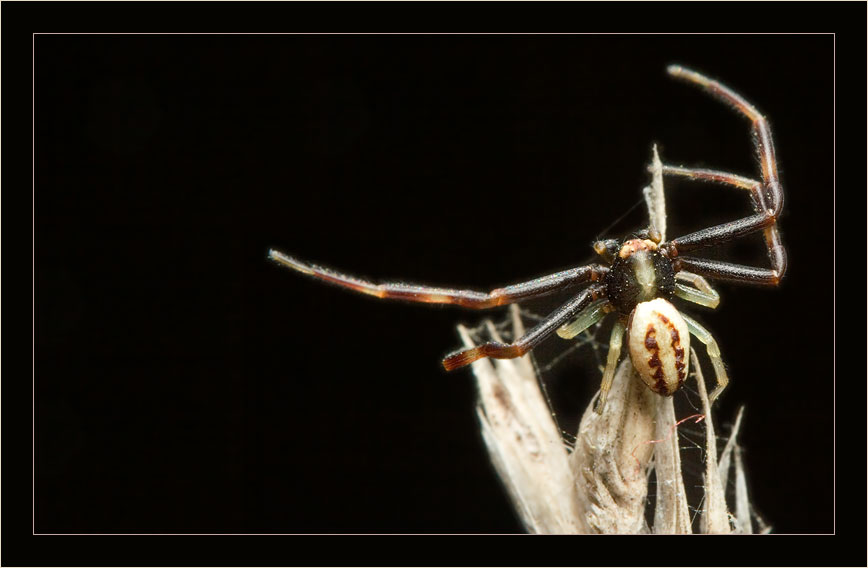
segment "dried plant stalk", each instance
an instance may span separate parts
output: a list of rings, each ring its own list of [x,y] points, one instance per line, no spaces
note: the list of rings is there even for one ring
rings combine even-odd
[[[725,497],[724,487],[722,483],[717,460],[716,441],[710,419],[711,415],[710,405],[696,352],[691,349],[691,364],[698,378],[697,383],[698,390],[703,404],[704,413],[710,418],[706,436],[706,467],[704,482],[706,493],[705,502],[706,506],[703,512],[701,525],[703,533],[710,534],[723,534],[731,532]]]
[[[581,510],[592,533],[620,534],[646,532],[645,513],[647,490],[647,469],[654,447],[643,443],[653,438],[657,408],[656,395],[638,380],[634,380],[632,366],[628,360],[621,363],[616,373],[605,411],[602,415],[595,413],[593,401],[587,408],[581,421],[574,451],[571,456],[571,466],[575,476]]]
[[[480,396],[478,408],[482,434],[488,448],[491,460],[503,481],[518,514],[528,531],[534,533],[580,533],[588,532],[577,509],[578,502],[564,442],[537,381],[529,357],[509,360],[482,360],[472,363]],[[516,334],[524,333],[518,310],[512,307],[513,329]],[[465,345],[472,346],[473,342],[467,329],[459,325],[459,332]],[[489,332],[495,340],[500,338],[493,325],[488,321]]]
[[[657,426],[655,434],[657,440],[663,440],[655,446],[655,470],[657,482],[657,505],[654,512],[654,532],[658,534],[690,534],[692,530],[684,482],[681,473],[681,461],[679,439],[675,431],[677,427],[672,397],[657,397]]]

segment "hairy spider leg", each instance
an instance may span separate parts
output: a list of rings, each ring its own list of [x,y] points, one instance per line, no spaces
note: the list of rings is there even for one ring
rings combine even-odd
[[[683,257],[678,258],[681,267],[688,268],[701,275],[713,278],[769,285],[778,285],[786,270],[786,256],[778,234],[776,222],[783,206],[783,191],[778,179],[774,148],[768,122],[755,107],[729,88],[696,72],[673,64],[666,69],[671,76],[699,86],[711,95],[729,105],[751,120],[755,147],[761,163],[763,183],[755,182],[747,178],[710,170],[694,170],[664,166],[663,173],[686,176],[693,179],[718,182],[751,190],[756,214],[743,219],[708,228],[675,239],[666,244],[674,257],[686,251],[715,245],[763,230],[773,269],[761,269],[717,261]]]
[[[709,404],[712,404],[725,388],[729,381],[717,342],[708,330],[699,324],[697,321],[682,313],[681,314],[687,325],[690,333],[706,346],[707,353],[711,361],[714,368],[717,381],[717,386],[711,393],[709,397]]]
[[[548,295],[588,281],[595,282],[601,280],[608,271],[608,267],[595,264],[574,268],[528,281],[496,289],[488,293],[475,291],[433,287],[393,282],[376,284],[351,276],[338,273],[326,268],[309,265],[275,250],[269,250],[269,258],[282,265],[332,284],[361,293],[370,295],[383,299],[395,299],[421,303],[454,304],[473,309],[484,309],[513,303],[523,300]]]
[[[667,72],[673,77],[691,83],[696,84],[712,96],[723,102],[732,106],[751,121],[757,153],[760,160],[764,183],[772,208],[779,214],[783,204],[783,191],[779,182],[773,142],[767,119],[751,104],[728,87],[697,72],[677,65],[672,65],[667,68]]]
[[[556,330],[587,307],[591,302],[605,295],[605,284],[592,284],[557,309],[513,343],[508,344],[492,341],[467,349],[455,352],[447,356],[442,362],[445,369],[449,371],[462,367],[482,358],[509,359],[520,357],[524,355],[549,336]]]
[[[557,335],[563,339],[569,340],[573,338],[601,320],[613,309],[608,299],[601,299],[594,302],[577,315],[573,321],[564,325],[557,329]]]
[[[617,364],[620,358],[625,327],[623,323],[619,320],[615,324],[611,332],[606,365],[601,382],[600,393],[595,405],[594,409],[598,416],[602,414],[606,404],[607,397],[613,383]]]
[[[676,280],[684,280],[692,284],[692,287],[684,285],[680,282],[676,282],[675,296],[688,301],[714,309],[719,305],[720,297],[717,291],[712,288],[704,278],[696,274],[683,270],[675,274]]]
[[[705,169],[695,169],[664,165],[662,172],[666,175],[682,176],[693,180],[720,183],[738,188],[750,190],[754,209],[757,214],[769,210],[767,197],[763,190],[763,183],[753,179],[725,172]],[[786,259],[776,222],[764,229],[764,236],[768,250],[771,263],[782,275],[786,267]]]
[[[750,191],[755,202],[758,203],[759,196],[762,185],[760,181],[730,173],[707,169],[695,168],[688,168],[669,165],[662,165],[662,171],[664,175],[672,175],[686,177],[691,179],[719,183]]]
[[[737,220],[702,229],[693,233],[675,238],[669,244],[677,248],[679,253],[724,243],[731,240],[757,232],[773,225],[776,220],[774,216],[766,212],[753,215]]]
[[[775,286],[779,285],[780,278],[773,270],[757,268],[721,261],[704,259],[684,256],[675,259],[673,265],[676,270],[687,270],[717,280],[748,283],[762,285]]]

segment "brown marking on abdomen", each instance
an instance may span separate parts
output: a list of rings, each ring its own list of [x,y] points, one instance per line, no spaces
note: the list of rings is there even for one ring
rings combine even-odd
[[[681,345],[680,334],[673,323],[665,316],[659,312],[655,312],[660,321],[669,328],[671,341],[671,346],[674,352],[674,362],[678,377],[679,388],[683,384],[685,377],[685,365],[684,350]]]
[[[649,367],[655,370],[651,377],[656,379],[654,391],[665,395],[668,391],[666,383],[664,379],[665,375],[662,368],[662,362],[659,358],[659,346],[656,340],[656,331],[653,325],[649,324],[647,328],[644,343],[645,347],[651,354],[648,363]]]

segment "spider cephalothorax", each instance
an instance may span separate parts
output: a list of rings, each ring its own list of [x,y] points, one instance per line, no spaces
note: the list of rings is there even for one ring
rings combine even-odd
[[[693,83],[732,107],[752,122],[755,147],[760,161],[762,181],[718,171],[662,165],[654,147],[651,186],[644,190],[650,220],[648,230],[623,242],[611,239],[596,242],[593,247],[605,263],[578,267],[514,285],[483,292],[394,283],[376,284],[307,264],[273,250],[268,255],[278,263],[336,285],[381,298],[399,299],[417,302],[451,304],[480,309],[512,303],[590,284],[511,344],[494,341],[452,353],[442,363],[450,371],[486,357],[504,359],[523,356],[553,333],[569,340],[613,312],[617,317],[610,336],[609,350],[596,409],[602,413],[626,335],[629,354],[638,376],[654,391],[667,397],[679,389],[687,375],[690,334],[705,344],[715,371],[717,386],[710,396],[712,403],[729,382],[717,344],[707,329],[672,305],[673,296],[715,309],[720,299],[704,278],[776,286],[786,271],[786,256],[776,224],[783,207],[783,191],[779,181],[770,130],[766,120],[753,106],[729,88],[698,73],[673,65],[666,70],[675,78]],[[735,221],[717,225],[666,241],[666,218],[662,179],[664,175],[683,176],[694,180],[715,182],[750,192],[754,214]],[[686,256],[687,252],[712,246],[755,232],[763,232],[772,268],[764,269]]]
[[[605,279],[608,299],[620,314],[626,315],[633,311],[638,303],[651,300],[658,297],[670,300],[675,292],[675,272],[669,259],[658,250],[657,243],[649,239],[631,239],[624,242],[610,267]]]

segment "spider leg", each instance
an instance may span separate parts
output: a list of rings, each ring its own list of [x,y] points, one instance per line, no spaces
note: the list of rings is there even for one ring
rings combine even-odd
[[[742,281],[777,286],[786,271],[787,262],[786,253],[777,230],[775,217],[766,212],[701,230],[675,239],[662,245],[676,265],[676,271],[683,267],[706,277],[734,281]],[[703,259],[681,256],[682,252],[715,245],[756,232],[763,230],[772,269],[762,269]]]
[[[760,160],[765,189],[769,197],[769,202],[776,215],[780,213],[783,202],[783,193],[778,178],[774,147],[769,126],[765,117],[751,104],[742,97],[724,85],[701,74],[677,65],[672,65],[667,68],[667,72],[675,78],[698,85],[715,98],[731,106],[752,121],[752,127],[755,138],[755,146]]]
[[[683,280],[688,282],[694,286],[690,287],[676,281],[675,288],[675,295],[685,300],[714,309],[718,306],[720,299],[718,292],[711,287],[703,277],[685,270],[683,270],[675,274],[676,280]]]
[[[689,332],[693,335],[701,342],[706,345],[706,350],[714,368],[717,381],[717,386],[712,392],[709,397],[709,403],[712,404],[725,388],[729,381],[723,362],[718,345],[710,332],[690,317],[682,313],[682,316],[687,324]]]
[[[601,265],[589,265],[575,268],[486,292],[432,287],[402,283],[385,283],[377,284],[335,272],[329,269],[306,264],[275,250],[269,250],[269,258],[282,265],[338,286],[384,299],[396,299],[422,303],[453,304],[475,309],[483,309],[517,302],[526,299],[544,296],[578,284],[590,281],[599,281],[608,271],[608,267]]]
[[[601,299],[594,302],[578,314],[575,320],[558,328],[556,333],[560,338],[569,340],[573,338],[601,320],[613,309],[608,299]]]
[[[673,264],[676,271],[686,270],[699,275],[719,280],[774,286],[778,285],[780,281],[780,273],[775,270],[758,268],[720,261],[683,256],[674,259]]]
[[[607,395],[612,385],[617,365],[621,352],[623,336],[625,332],[625,326],[621,321],[617,321],[614,326],[611,333],[606,365],[601,383],[600,393],[595,405],[594,409],[597,414],[602,414],[606,404]]]
[[[759,181],[729,173],[712,170],[685,168],[663,165],[663,174],[682,176],[694,180],[721,183],[750,191],[754,209],[758,213],[769,210],[766,195],[763,191],[763,184]],[[785,263],[784,253],[776,223],[763,230],[772,266],[784,267]]]
[[[786,271],[786,256],[777,227],[777,221],[783,206],[783,189],[779,183],[773,142],[767,120],[755,107],[729,88],[696,72],[673,64],[667,70],[671,76],[697,85],[714,97],[731,106],[751,121],[755,147],[760,160],[763,180],[760,182],[732,174],[710,170],[681,168],[670,166],[663,166],[663,174],[678,175],[698,180],[718,182],[737,187],[750,190],[756,214],[740,220],[705,229],[678,238],[667,244],[671,256],[675,257],[688,250],[716,245],[754,232],[763,231],[772,267],[771,271],[694,259],[688,259],[701,274],[710,277],[777,285]],[[702,268],[707,268],[708,272],[701,272]]]
[[[601,284],[594,284],[579,293],[527,332],[520,338],[513,343],[507,344],[495,341],[491,341],[471,348],[455,352],[447,356],[442,362],[445,369],[449,371],[462,367],[482,358],[509,359],[523,356],[565,323],[588,306],[591,302],[603,296],[605,292],[605,286]]]
[[[749,178],[730,173],[707,169],[689,168],[667,165],[662,165],[662,173],[665,175],[686,177],[691,180],[718,183],[750,191],[755,210],[758,212],[766,209],[762,191],[763,187],[762,182]]]
[[[713,182],[751,191],[758,193],[762,186],[760,181],[730,173],[707,169],[693,168],[688,168],[663,164],[662,169],[662,174],[667,175],[686,177],[693,180]]]
[[[702,229],[698,231],[672,239],[668,244],[671,249],[673,248],[679,253],[721,244],[737,238],[763,230],[775,224],[776,218],[768,212],[755,214],[741,219]]]

